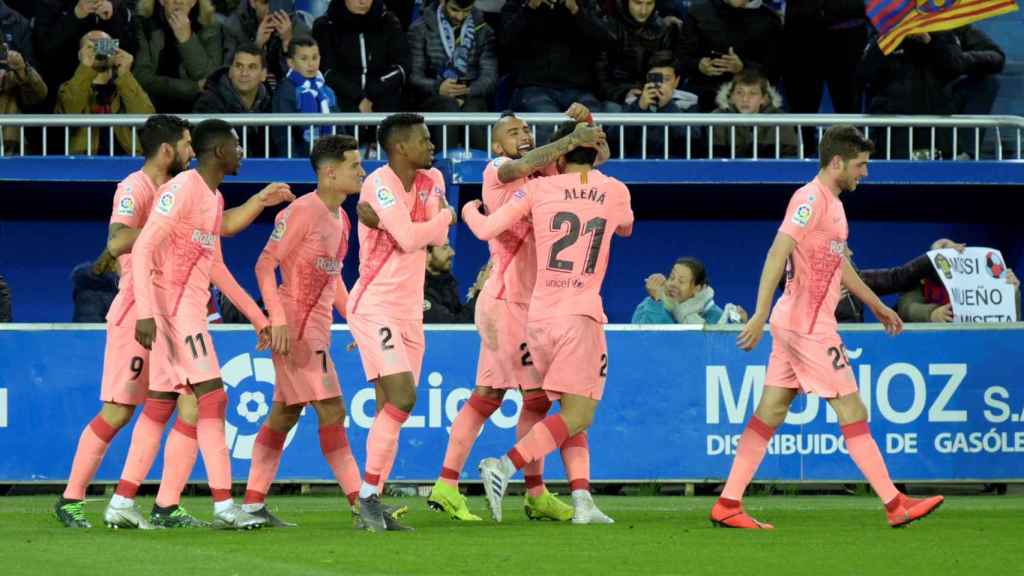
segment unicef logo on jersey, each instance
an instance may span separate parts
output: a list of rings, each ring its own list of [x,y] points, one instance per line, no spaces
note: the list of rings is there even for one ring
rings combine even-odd
[[[232,458],[243,460],[251,459],[256,436],[261,424],[269,412],[274,392],[275,372],[272,359],[264,357],[254,357],[248,353],[243,353],[232,358],[222,366],[222,379],[228,387],[229,404],[227,409],[225,426],[226,442]],[[291,443],[299,427],[297,423],[289,432],[286,438],[285,448]]]

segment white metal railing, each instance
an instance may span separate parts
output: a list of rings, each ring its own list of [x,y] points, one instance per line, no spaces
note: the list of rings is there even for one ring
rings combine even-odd
[[[594,114],[595,122],[604,125],[618,146],[618,158],[626,158],[627,139],[636,137],[626,129],[640,130],[640,159],[686,158],[731,159],[737,158],[736,131],[751,128],[752,142],[751,159],[759,159],[758,127],[773,128],[770,158],[782,158],[781,129],[795,128],[799,160],[808,157],[802,136],[803,130],[812,129],[818,142],[825,127],[835,124],[853,124],[877,137],[885,152],[885,160],[902,154],[904,133],[907,157],[915,160],[915,151],[926,150],[928,159],[937,158],[937,133],[940,139],[950,130],[954,155],[963,130],[973,142],[973,160],[981,159],[984,130],[995,132],[993,158],[997,160],[1024,159],[1022,144],[1024,116],[885,116],[818,114]],[[69,155],[71,130],[77,128],[107,129],[109,155],[114,157],[114,128],[131,127],[132,157],[137,143],[137,131],[149,116],[143,115],[0,115],[0,130],[10,127],[20,130],[16,155],[26,155],[26,128],[41,128],[40,152],[49,156],[48,129],[64,129],[64,155]],[[182,115],[193,122],[217,117],[237,126],[263,128],[264,157],[293,157],[293,146],[290,130],[283,156],[272,155],[271,128],[328,126],[335,135],[341,129],[359,138],[360,131],[378,125],[388,114],[342,114]],[[464,158],[470,155],[470,127],[486,126],[486,156],[491,157],[492,125],[500,118],[498,113],[423,114],[429,126],[444,126],[439,148],[443,157]],[[564,122],[567,118],[560,114],[523,113],[517,115],[530,125],[536,138],[538,126],[548,127]],[[670,130],[675,128],[685,129],[684,144],[685,154],[669,155]],[[647,156],[648,130],[662,130],[662,153],[658,156]],[[448,132],[451,127],[462,127],[464,144],[461,151],[449,147]],[[715,127],[729,129],[729,144],[715,144]],[[915,132],[927,131],[927,146],[914,146]],[[92,156],[93,132],[86,129],[86,155]],[[0,137],[0,156],[12,153]],[[242,130],[242,147],[249,148],[248,130]],[[900,150],[893,150],[894,139],[900,144]],[[877,136],[882,129],[885,137]]]

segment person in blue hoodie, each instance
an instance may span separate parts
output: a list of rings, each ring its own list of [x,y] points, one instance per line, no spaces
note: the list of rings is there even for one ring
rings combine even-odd
[[[705,267],[701,261],[695,258],[683,257],[675,262],[668,278],[661,274],[653,274],[646,279],[646,289],[649,295],[637,306],[631,321],[636,324],[721,324],[746,322],[748,315],[742,307],[729,303],[723,308],[714,303],[714,291],[709,284]]]
[[[103,323],[107,313],[118,291],[119,273],[117,262],[105,249],[100,257],[95,261],[84,262],[76,266],[71,272],[72,294],[74,306],[72,322],[80,322]]]
[[[305,36],[293,39],[289,45],[287,53],[287,61],[289,69],[285,77],[279,81],[273,97],[272,108],[274,113],[297,114],[326,114],[338,112],[338,104],[336,95],[332,88],[328,86],[320,69],[321,60],[319,46],[313,38]],[[321,135],[331,134],[332,130],[329,125],[294,127],[290,129],[291,147],[291,157],[308,157],[313,143]],[[289,148],[287,130],[282,127],[272,131],[275,149],[280,156],[288,156]]]

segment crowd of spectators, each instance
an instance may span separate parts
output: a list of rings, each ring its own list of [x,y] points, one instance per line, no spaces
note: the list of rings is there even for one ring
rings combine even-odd
[[[835,110],[842,113],[916,114],[989,113],[1006,56],[984,33],[972,27],[912,36],[888,57],[877,49],[860,0],[790,0],[784,3],[755,0],[439,0],[281,0],[0,0],[0,114],[57,112],[74,114],[329,112],[480,112],[487,111],[558,112],[579,101],[595,112],[725,112],[740,114],[817,112],[826,84]],[[775,128],[704,131],[694,128],[739,157],[774,152]],[[681,125],[669,132],[634,129],[624,131],[627,154],[683,155]],[[897,156],[961,158],[975,154],[973,130],[965,131],[954,151],[951,131],[938,131],[937,151],[911,149],[906,131],[897,132],[891,147]],[[319,128],[275,132],[273,155],[306,151]],[[91,137],[84,128],[69,135],[73,152],[107,153],[108,139]],[[790,128],[778,134],[782,156],[795,155],[800,137]],[[254,127],[247,136],[251,154],[265,151],[266,135]],[[2,134],[6,151],[19,147],[20,133],[11,127]],[[469,145],[483,150],[486,136],[483,127],[469,131]],[[114,153],[129,153],[131,144],[124,131],[117,134]],[[465,144],[463,129],[450,129],[448,146]],[[806,149],[813,154],[813,132],[802,134]]]

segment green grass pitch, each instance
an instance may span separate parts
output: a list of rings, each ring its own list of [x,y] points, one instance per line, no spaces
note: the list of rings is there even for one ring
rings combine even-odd
[[[182,576],[193,574],[216,576],[400,574],[477,575],[594,574],[839,575],[997,575],[1024,574],[1024,496],[951,497],[937,513],[905,529],[891,530],[875,497],[843,496],[780,496],[747,498],[746,508],[758,518],[776,524],[777,530],[761,532],[715,529],[705,520],[713,499],[704,497],[597,497],[598,504],[618,522],[610,526],[583,526],[528,521],[521,512],[522,497],[507,497],[503,523],[459,524],[426,509],[424,498],[399,498],[386,500],[410,505],[407,523],[417,529],[412,533],[369,534],[352,530],[349,512],[337,498],[322,496],[280,496],[269,499],[270,508],[283,518],[300,524],[300,528],[235,532],[206,530],[114,531],[102,527],[103,499],[89,500],[86,514],[96,527],[91,530],[64,529],[51,514],[55,496],[0,497],[0,573],[8,576],[36,574]],[[207,498],[186,498],[184,504],[196,515],[209,520],[212,506]],[[470,498],[470,508],[486,518],[486,505],[482,498]],[[147,514],[153,498],[139,498],[139,504]]]

